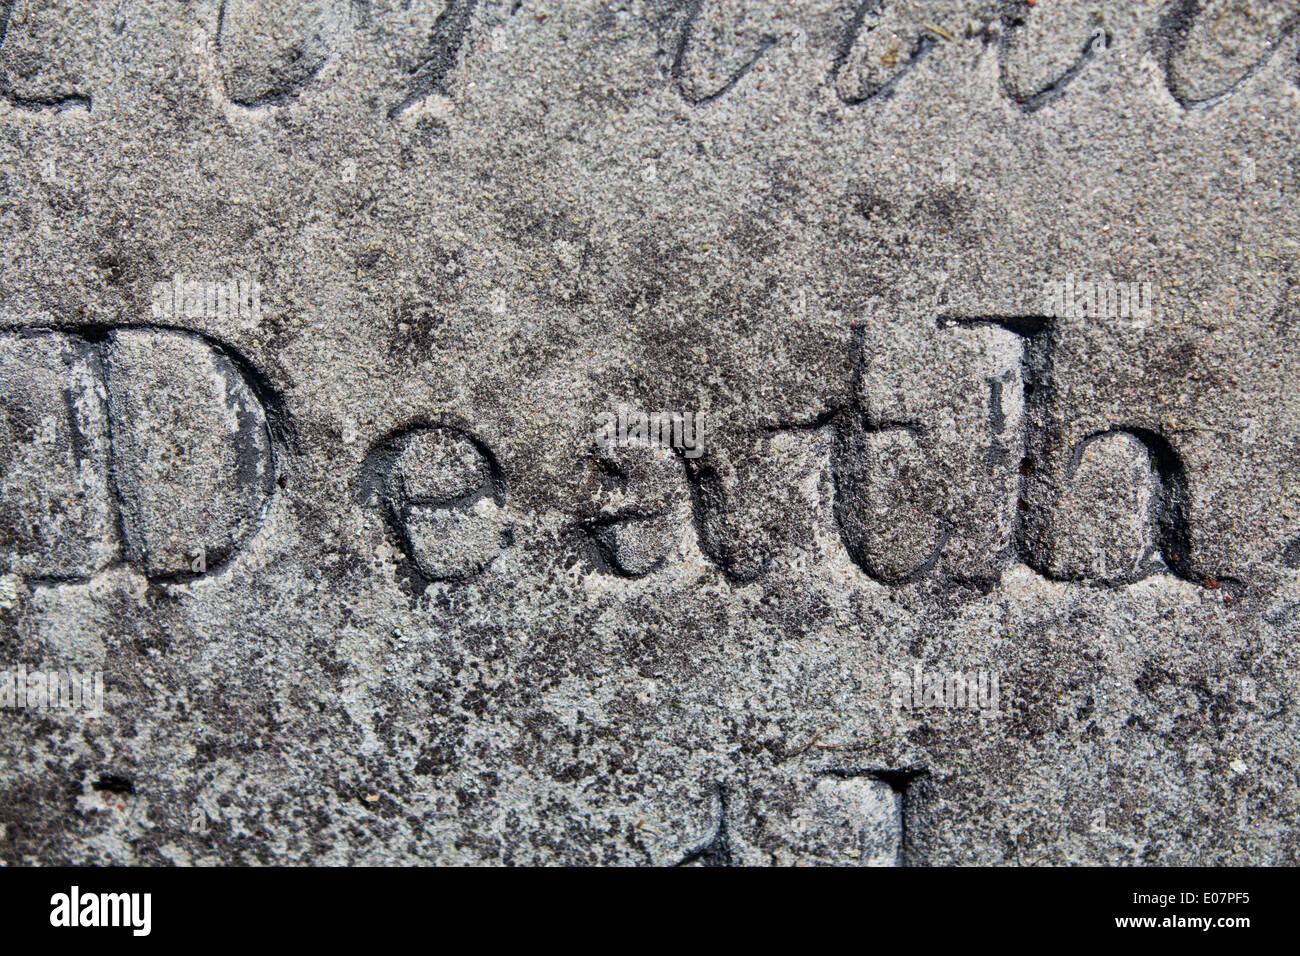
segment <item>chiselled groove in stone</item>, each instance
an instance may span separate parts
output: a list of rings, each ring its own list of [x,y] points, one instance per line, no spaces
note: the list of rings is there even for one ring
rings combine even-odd
[[[1168,440],[1158,433],[1145,428],[1131,427],[1124,429],[1119,428],[1088,436],[1071,459],[1070,478],[1077,477],[1086,450],[1095,443],[1122,436],[1138,442],[1143,446],[1149,462],[1156,490],[1153,510],[1159,551],[1167,566],[1183,577],[1192,578],[1187,485],[1186,465]]]
[[[411,70],[411,87],[404,99],[390,108],[388,115],[390,119],[398,117],[411,106],[433,93],[448,94],[448,77],[457,64],[460,52],[468,36],[478,0],[449,0],[434,22],[428,44],[427,52]]]
[[[767,572],[779,555],[811,549],[815,519],[813,505],[799,493],[798,480],[790,481],[792,471],[807,475],[810,470],[821,471],[821,461],[805,447],[787,445],[784,453],[777,450],[780,443],[812,440],[813,435],[796,436],[789,432],[756,431],[739,440],[729,448],[715,447],[699,459],[687,460],[686,469],[693,521],[701,551],[733,581],[746,584]]]
[[[706,834],[680,857],[675,866],[736,866],[763,862],[793,865],[898,867],[914,862],[917,855],[908,826],[909,817],[918,817],[919,788],[914,785],[927,774],[924,769],[912,767],[877,769],[829,767],[795,777],[780,791],[747,788],[737,791],[734,783],[718,783],[708,807],[712,821]]]
[[[698,846],[687,852],[681,860],[674,864],[675,867],[693,866],[716,867],[725,867],[734,865],[734,859],[728,822],[728,796],[725,784],[719,784],[716,794],[715,821],[713,830]]]
[[[884,584],[899,585],[916,580],[933,571],[952,534],[951,526],[939,516],[917,514],[914,521],[899,520],[886,526],[859,527],[861,520],[856,505],[870,499],[871,489],[880,477],[852,466],[866,460],[876,466],[922,467],[920,430],[916,425],[903,426],[888,424],[873,427],[855,416],[845,421],[837,431],[836,453],[831,465],[835,487],[835,516],[848,553],[869,577]],[[905,500],[891,502],[894,513],[910,504]],[[881,553],[882,538],[887,544],[892,536],[900,537]],[[904,549],[906,558],[890,560]],[[872,500],[873,506],[889,505]],[[897,488],[898,482],[887,482]]]
[[[625,512],[610,516],[600,516],[584,520],[581,524],[582,529],[590,538],[595,550],[591,560],[598,570],[628,579],[639,579],[663,568],[667,561],[667,548],[656,547],[662,537],[663,514],[657,513]]]
[[[1025,113],[1033,113],[1059,98],[1067,88],[1091,63],[1100,47],[1110,47],[1112,39],[1099,14],[1082,5],[1049,4],[1033,7],[1013,0],[1003,4],[1001,37],[998,43],[999,80],[1003,93]]]
[[[1169,443],[1160,435],[1140,428],[1109,430],[1084,437],[1070,455],[1063,470],[1053,459],[1062,457],[1041,442],[1035,460],[1044,463],[1024,479],[1025,495],[1031,506],[1023,521],[1021,550],[1026,562],[1047,577],[1116,586],[1130,583],[1153,573],[1169,570],[1183,578],[1192,578],[1185,467]]]
[[[1161,45],[1160,51],[1166,88],[1185,110],[1212,105],[1232,94],[1251,78],[1264,70],[1280,45],[1295,32],[1300,20],[1300,5],[1293,0],[1224,9],[1216,13],[1215,7],[1198,0],[1176,0],[1168,9],[1158,28]],[[1245,13],[1244,17],[1232,17],[1230,13]],[[1263,30],[1258,27],[1260,19],[1265,21]],[[1250,24],[1243,31],[1241,20]],[[1234,39],[1240,44],[1235,48],[1230,45]]]
[[[1052,579],[1116,588],[1157,572],[1194,582],[1240,580],[1238,561],[1222,553],[1235,516],[1216,501],[1221,491],[1202,456],[1193,475],[1184,455],[1198,455],[1197,445],[1177,447],[1158,428],[1175,412],[1159,394],[1118,409],[1073,406],[1076,394],[1088,395],[1098,373],[1076,357],[1057,370],[1053,356],[1067,330],[1038,315],[995,315],[970,318],[941,317],[934,327],[908,329],[884,323],[857,330],[849,401],[797,427],[804,435],[824,429],[827,447],[813,453],[819,473],[829,452],[833,516],[847,553],[869,578],[894,587],[932,576],[942,583],[989,589],[1017,561]],[[814,546],[798,530],[817,524],[788,481],[775,480],[776,462],[794,460],[774,444],[791,434],[769,427],[727,437],[701,458],[684,462],[689,507],[672,504],[660,480],[608,501],[577,524],[595,544],[598,569],[625,577],[641,577],[662,567],[680,525],[693,520],[700,549],[730,580],[744,584],[767,572],[781,552],[804,553]],[[627,490],[628,462],[610,463],[607,472]],[[1139,366],[1126,373],[1141,381],[1147,373]],[[1205,530],[1218,515],[1220,527]]]
[[[107,412],[104,400],[99,355],[88,342],[62,333],[0,333],[0,563],[5,571],[49,581],[85,580],[108,565],[120,551],[116,509],[111,495]]]
[[[916,811],[917,782],[927,776],[927,771],[919,766],[865,770],[833,768],[825,771],[817,788],[822,797],[822,815],[850,812],[855,845],[849,853],[840,852],[840,858],[851,857],[857,865],[876,866],[907,866],[915,853],[907,820]]]
[[[1187,468],[1169,439],[1149,427],[1122,424],[1072,439],[1053,368],[1053,326],[1049,318],[1012,316],[940,320],[937,336],[909,343],[882,329],[878,341],[859,340],[853,404],[840,415],[832,464],[836,521],[849,554],[869,577],[894,586],[934,573],[942,580],[988,586],[1017,558],[1046,577],[1118,587],[1160,570],[1194,582],[1205,576],[1194,560]],[[919,391],[906,383],[920,366],[942,379]]]
[[[689,0],[688,12],[677,41],[671,68],[671,75],[682,98],[691,105],[706,105],[724,96],[753,69],[771,47],[776,44],[777,38],[769,34],[760,34],[755,51],[712,90],[701,92],[693,76],[694,71],[688,61],[695,58],[691,55],[702,45],[696,38],[701,19],[713,13],[720,0]]]
[[[603,475],[602,488],[594,512],[579,521],[579,527],[589,538],[595,550],[593,561],[599,569],[625,578],[641,578],[663,567],[679,538],[683,525],[689,522],[690,501],[682,461],[671,449],[661,447],[601,449],[598,465]]]
[[[869,66],[870,38],[883,22],[887,0],[863,0],[856,9],[834,59],[830,72],[830,79],[839,100],[847,105],[858,105],[874,99],[884,99],[892,95],[898,83],[920,63],[937,45],[937,40],[917,26],[918,34],[903,63],[888,76],[877,81],[859,82],[854,91],[846,91],[843,78],[853,73],[852,65],[856,63],[863,68],[857,72],[865,72]],[[854,56],[860,48],[865,52]]]
[[[800,487],[804,481],[822,474],[822,459],[812,447],[826,421],[810,430],[799,427],[755,429],[692,458],[680,449],[651,446],[602,449],[595,457],[601,483],[571,529],[581,533],[586,554],[598,570],[626,578],[641,578],[663,566],[682,542],[684,529],[693,526],[700,551],[732,582],[751,582],[767,571],[777,556],[811,549],[815,520],[814,507]]]
[[[320,0],[294,5],[291,10],[265,0],[222,0],[218,12],[214,45],[221,68],[227,94],[233,103],[250,109],[279,104],[295,96],[318,76],[328,59],[328,34],[340,27],[334,21],[333,0]],[[278,38],[288,35],[287,42],[277,43]]]
[[[55,43],[55,38],[64,31],[76,28],[76,22],[62,7],[81,5],[84,13],[93,9],[83,0],[59,0],[36,5],[27,0],[0,0],[0,94],[14,107],[29,111],[60,111],[72,108],[92,109],[92,96],[82,86],[84,81],[80,76],[81,61],[87,61],[93,54],[92,37],[82,36],[74,43]],[[51,63],[52,50],[71,57],[72,63]],[[47,79],[46,72],[56,75]]]
[[[368,455],[361,475],[361,493],[365,499],[376,498],[383,508],[387,522],[410,562],[424,581],[463,581],[478,575],[513,542],[513,534],[502,507],[507,489],[502,469],[488,446],[472,434],[449,425],[432,424],[409,427],[377,443]]]
[[[201,340],[187,334],[123,328],[110,332],[103,353],[112,431],[113,469],[128,559],[142,566],[150,577],[185,577],[200,554],[205,569],[225,563],[256,530],[275,487],[275,464],[266,412],[232,360]]]
[[[1078,56],[1062,74],[1033,93],[1026,93],[1018,89],[1010,75],[1004,59],[1000,67],[1000,81],[1003,89],[1011,100],[1025,113],[1035,112],[1059,98],[1072,81],[1077,78],[1092,60],[1099,40],[1104,46],[1109,46],[1111,41],[1110,35],[1103,32],[1096,32],[1086,40]],[[1010,42],[1010,35],[1006,35],[1003,40],[1004,52]]]
[[[864,327],[856,345],[853,400],[840,417],[831,465],[835,486],[835,516],[845,548],[867,575],[886,584],[903,584],[934,572],[942,580],[985,587],[996,583],[1007,560],[1014,555],[1016,517],[1014,464],[1023,450],[1024,391],[1021,376],[1022,345],[1018,335],[996,322],[952,324],[903,336],[885,326]],[[997,428],[990,416],[990,381],[998,383]],[[923,388],[914,386],[921,369],[932,378]]]
[[[263,384],[251,376],[248,364],[216,342],[188,332],[150,326],[115,329],[87,328],[73,333],[35,328],[0,332],[0,399],[4,404],[6,435],[4,484],[6,507],[18,509],[2,530],[7,564],[34,580],[83,581],[116,560],[132,561],[152,580],[183,580],[218,569],[257,531],[275,490],[278,466],[276,439],[287,434],[279,425],[280,410]],[[33,419],[32,400],[43,404],[42,431],[47,474],[25,471],[20,463],[32,460],[34,442],[25,438],[22,423]],[[32,523],[54,531],[26,544],[22,529]],[[65,433],[50,416],[61,411],[70,423]],[[33,381],[25,391],[13,387],[24,377]]]

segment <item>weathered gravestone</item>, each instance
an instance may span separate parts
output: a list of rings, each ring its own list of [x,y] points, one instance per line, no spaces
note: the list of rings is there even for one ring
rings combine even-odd
[[[846,0],[583,0],[321,0],[309,3],[19,0],[0,6],[0,862],[8,863],[486,863],[827,864],[1297,862],[1300,587],[1300,3]],[[62,706],[57,693],[14,683],[17,670],[103,672],[103,713]]]

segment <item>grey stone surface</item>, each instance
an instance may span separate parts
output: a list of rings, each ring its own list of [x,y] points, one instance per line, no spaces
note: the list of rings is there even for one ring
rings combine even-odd
[[[1296,282],[1300,240],[1300,41],[1296,2],[743,2],[728,0],[335,0],[317,3],[17,2],[0,6],[0,400],[4,408],[0,563],[0,665],[104,671],[105,715],[0,710],[0,861],[7,863],[1007,863],[1295,863],[1300,853],[1296,680],[1300,670],[1300,414]],[[706,413],[705,453],[597,447],[595,420],[616,407]],[[895,675],[997,674],[997,707],[896,705]],[[176,278],[260,283],[260,309],[157,309],[156,286]],[[1151,311],[1111,309],[1106,294],[1056,309],[1044,290],[1067,280],[1152,285]]]

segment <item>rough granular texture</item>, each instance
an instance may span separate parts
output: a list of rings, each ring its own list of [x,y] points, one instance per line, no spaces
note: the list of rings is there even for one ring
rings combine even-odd
[[[825,0],[321,0],[312,3],[18,0],[0,6],[0,863],[1220,864],[1300,862],[1300,640],[1300,3]],[[103,715],[44,705],[13,687],[17,672],[103,671]],[[698,442],[652,429],[690,414]],[[600,421],[631,425],[606,442]]]

